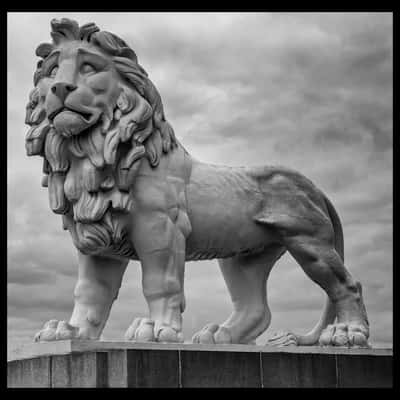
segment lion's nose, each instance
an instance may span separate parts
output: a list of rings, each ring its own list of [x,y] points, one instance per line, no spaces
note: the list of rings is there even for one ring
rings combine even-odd
[[[77,88],[75,85],[69,83],[61,82],[56,82],[51,88],[52,93],[56,95],[63,103],[68,94]]]

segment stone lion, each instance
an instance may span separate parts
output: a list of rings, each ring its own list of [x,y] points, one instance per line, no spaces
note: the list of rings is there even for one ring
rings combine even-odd
[[[63,227],[68,230],[78,251],[79,264],[78,280],[74,293],[74,307],[70,321],[49,320],[35,337],[36,341],[71,339],[99,339],[120,287],[124,272],[130,260],[141,260],[144,295],[149,307],[148,318],[136,318],[126,332],[126,339],[135,341],[182,342],[182,314],[185,308],[184,285],[185,261],[217,258],[233,303],[233,313],[221,324],[209,324],[193,336],[194,343],[218,344],[223,343],[250,344],[269,327],[271,317],[266,294],[266,283],[273,265],[287,251],[295,258],[307,275],[326,292],[327,298],[321,319],[308,334],[302,335],[282,331],[267,342],[273,345],[327,345],[368,346],[369,325],[359,282],[355,281],[343,263],[343,236],[340,220],[331,202],[310,180],[290,169],[270,166],[236,168],[206,164],[191,157],[175,136],[172,127],[166,120],[160,95],[138,62],[136,54],[122,39],[111,33],[102,31],[93,23],[80,26],[71,19],[51,20],[52,43],[41,44],[36,51],[39,60],[34,77],[34,87],[27,106],[26,121],[31,127],[26,138],[26,154],[44,157],[42,186],[48,187],[50,208],[62,216]]]

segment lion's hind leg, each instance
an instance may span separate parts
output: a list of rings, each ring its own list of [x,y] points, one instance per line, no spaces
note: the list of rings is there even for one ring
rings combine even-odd
[[[262,254],[241,256],[239,255],[231,258],[219,260],[220,267],[229,291],[232,301],[234,310],[227,320],[221,324],[208,324],[200,331],[195,334],[192,339],[194,343],[206,343],[210,344],[219,343],[236,343],[247,344],[254,343],[255,339],[267,329],[270,323],[271,317],[270,311],[267,302],[266,283],[270,272],[277,259],[286,251],[281,247],[271,247],[268,252],[263,252]]]
[[[351,345],[368,346],[367,340],[369,335],[368,322],[362,297],[360,284],[354,280],[344,265],[340,257],[329,240],[319,235],[310,236],[299,234],[286,239],[289,251],[298,262],[309,277],[325,290],[336,309],[337,323],[328,326],[326,330],[322,332],[319,342],[325,345]]]
[[[368,346],[369,326],[361,291],[361,285],[355,281],[343,263],[343,259],[335,247],[335,233],[328,218],[320,214],[310,214],[306,219],[302,216],[295,216],[295,210],[291,210],[288,214],[283,216],[281,224],[278,217],[273,224],[286,248],[299,264],[307,275],[323,289],[329,298],[328,305],[325,309],[323,320],[314,331],[318,335],[309,335],[314,340],[308,340],[303,343],[299,340],[297,344],[311,345],[319,343],[322,345],[351,346],[355,345],[364,347]],[[289,335],[287,344],[296,344]],[[280,344],[280,339],[275,343],[273,339],[270,344]],[[322,331],[326,322],[330,324]],[[333,323],[335,316],[337,321]]]

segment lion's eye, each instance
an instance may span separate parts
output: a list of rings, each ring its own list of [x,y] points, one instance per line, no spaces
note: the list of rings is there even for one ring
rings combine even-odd
[[[54,66],[51,70],[49,75],[50,77],[54,77],[56,74],[58,70],[58,66]]]
[[[96,72],[96,70],[93,65],[92,65],[88,63],[84,63],[81,68],[81,72],[85,74],[94,73]]]

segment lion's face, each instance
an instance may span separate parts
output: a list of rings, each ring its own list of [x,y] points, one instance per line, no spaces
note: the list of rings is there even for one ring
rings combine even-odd
[[[57,132],[67,138],[77,135],[98,122],[102,119],[110,121],[121,90],[119,83],[120,79],[111,59],[96,46],[83,40],[61,42],[44,61],[42,66],[43,76],[52,80],[45,102],[45,108],[48,119],[54,126]]]
[[[26,137],[26,148],[28,156],[37,155],[44,157],[42,186],[48,187],[50,208],[56,213],[63,215],[63,227],[69,230],[77,248],[85,254],[97,254],[106,250],[128,257],[134,251],[128,240],[126,215],[130,213],[133,206],[132,189],[143,159],[156,169],[162,155],[172,151],[177,145],[172,127],[166,122],[160,95],[137,60],[136,54],[123,40],[108,32],[102,31],[93,24],[86,24],[80,27],[75,20],[51,20],[52,43],[41,43],[36,50],[36,55],[40,58],[33,79],[35,87],[30,96],[26,111],[26,123],[31,127]]]

